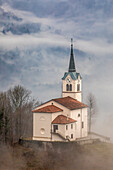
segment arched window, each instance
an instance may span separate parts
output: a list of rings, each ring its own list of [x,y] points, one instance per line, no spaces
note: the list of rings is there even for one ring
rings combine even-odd
[[[42,115],[40,118],[41,121],[44,121],[45,119],[44,115],[43,117]]]
[[[77,91],[80,91],[80,84],[77,84]]]
[[[70,84],[70,91],[72,91],[72,84]]]
[[[66,87],[66,91],[69,91],[69,85],[67,83]]]
[[[42,129],[41,127],[40,132],[42,135],[45,133],[45,129],[43,128]]]

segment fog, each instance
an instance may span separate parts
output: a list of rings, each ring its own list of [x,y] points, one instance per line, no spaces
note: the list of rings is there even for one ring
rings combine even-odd
[[[71,144],[67,145],[65,143],[62,145],[58,144],[54,147],[53,148],[48,146],[46,150],[42,149],[36,145],[32,145],[29,147],[25,147],[17,145],[12,148],[13,147],[5,146],[0,146],[0,150],[2,154],[0,156],[0,170],[13,170],[17,169],[17,170],[21,169],[25,169],[25,170],[29,169],[44,170],[58,170],[56,169],[63,170],[86,170],[84,169],[91,170],[96,170],[94,169],[101,170],[112,170],[113,164],[113,145],[111,144],[102,143],[98,143],[86,145],[81,145],[81,146],[74,143],[69,143]]]

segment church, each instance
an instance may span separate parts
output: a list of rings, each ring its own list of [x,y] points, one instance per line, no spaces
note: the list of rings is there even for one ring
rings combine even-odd
[[[68,71],[64,73],[64,75],[62,79],[62,98],[58,98],[52,99],[44,103],[37,107],[32,111],[33,113],[33,140],[48,141],[66,141],[64,142],[74,141],[78,139],[83,138],[88,136],[88,115],[87,108],[88,106],[86,104],[82,103],[82,78],[80,74],[76,70],[74,58],[73,47],[73,42],[71,39],[71,47],[70,58],[69,67]]]

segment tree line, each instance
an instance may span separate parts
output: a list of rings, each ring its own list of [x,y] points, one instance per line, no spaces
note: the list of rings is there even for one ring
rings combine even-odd
[[[36,106],[38,106],[39,102],[33,99],[31,95],[31,91],[27,89],[20,85],[14,86],[16,87],[11,88],[5,92],[0,92],[0,142],[12,144],[12,145],[17,142],[18,142],[21,137],[27,137],[32,136],[32,108]]]

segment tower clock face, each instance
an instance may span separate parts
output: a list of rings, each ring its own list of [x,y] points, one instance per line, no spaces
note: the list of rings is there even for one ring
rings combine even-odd
[[[66,82],[67,80],[67,83],[71,83],[71,82],[70,78],[67,78]]]

